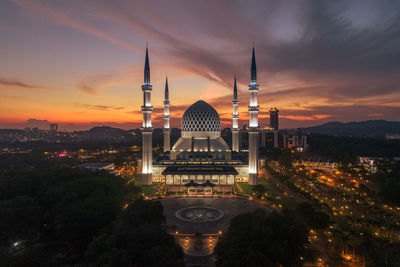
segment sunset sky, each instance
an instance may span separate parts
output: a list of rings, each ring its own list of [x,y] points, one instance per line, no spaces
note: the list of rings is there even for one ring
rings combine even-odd
[[[252,43],[255,42],[259,86],[260,123],[263,127],[269,120],[268,108],[275,105],[280,111],[280,128],[302,127],[321,124],[330,121],[358,121],[374,119],[400,120],[400,1],[264,1],[239,1],[225,0],[183,1],[79,0],[0,0],[0,128],[22,128],[26,126],[47,126],[48,122],[58,123],[61,130],[84,129],[100,125],[106,125],[127,129],[140,127],[142,118],[141,114],[143,73],[146,41],[149,45],[152,86],[153,122],[154,127],[162,127],[162,106],[165,76],[168,75],[173,126],[180,127],[182,112],[200,98],[215,106],[225,127],[231,126],[232,92],[234,76],[238,77],[240,125],[247,124],[248,89]]]

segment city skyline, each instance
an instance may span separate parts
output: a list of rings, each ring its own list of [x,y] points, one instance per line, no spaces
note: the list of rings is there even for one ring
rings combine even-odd
[[[106,125],[128,129],[140,127],[142,118],[140,107],[145,43],[149,43],[153,91],[153,125],[161,128],[163,124],[164,77],[168,76],[171,107],[171,127],[180,127],[180,119],[187,108],[201,97],[219,112],[223,127],[231,127],[233,80],[237,76],[240,126],[248,123],[248,91],[250,62],[249,58],[254,40],[257,57],[260,114],[260,126],[269,125],[269,108],[278,107],[281,128],[286,128],[316,125],[331,121],[358,121],[372,119],[398,120],[400,109],[399,71],[400,67],[400,44],[398,24],[400,16],[399,3],[374,1],[360,2],[268,2],[260,1],[250,5],[237,2],[214,2],[210,5],[184,2],[135,2],[121,1],[112,4],[102,1],[80,3],[76,1],[63,2],[23,0],[14,0],[0,3],[0,34],[6,38],[1,38],[0,95],[2,102],[0,106],[0,128],[22,128],[26,126],[50,122],[59,124],[61,130],[86,129],[95,126]]]

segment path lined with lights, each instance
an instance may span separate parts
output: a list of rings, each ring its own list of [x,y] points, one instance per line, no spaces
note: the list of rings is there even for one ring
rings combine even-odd
[[[333,223],[328,230],[322,233],[314,232],[310,232],[309,241],[320,248],[324,246],[324,238],[327,242],[327,247],[334,243],[336,238],[344,234],[354,235],[361,239],[370,239],[387,244],[400,242],[400,207],[396,207],[381,203],[360,189],[360,184],[368,184],[368,181],[361,174],[353,175],[337,171],[330,173],[332,174],[321,173],[315,177],[318,171],[314,170],[307,170],[300,166],[295,167],[297,174],[290,178],[284,181],[278,178],[282,170],[281,166],[275,162],[270,165],[272,174],[272,179],[281,185],[287,191],[289,196],[297,201],[300,199],[316,204],[329,214],[333,215]],[[364,258],[355,254],[350,254],[342,252],[342,258],[349,263],[362,262]]]

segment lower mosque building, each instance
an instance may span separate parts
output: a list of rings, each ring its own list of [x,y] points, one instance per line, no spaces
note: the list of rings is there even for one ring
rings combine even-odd
[[[247,182],[253,185],[258,183],[258,160],[257,156],[258,144],[258,138],[254,138],[249,150],[244,153],[240,152],[238,135],[234,134],[232,138],[233,149],[229,146],[221,136],[221,126],[219,114],[211,105],[202,100],[195,102],[183,114],[181,125],[181,136],[173,146],[169,148],[170,136],[169,91],[167,81],[165,87],[164,114],[164,155],[158,160],[153,163],[152,148],[152,132],[151,115],[153,108],[150,103],[152,88],[150,81],[150,71],[147,47],[146,56],[143,91],[144,101],[142,108],[143,113],[142,140],[142,183],[148,185],[154,182],[165,182],[165,192],[178,192],[190,194],[213,194],[219,192],[234,192],[235,182]],[[254,136],[258,136],[258,114],[257,97],[258,87],[256,77],[255,55],[253,47],[251,70],[251,82],[249,86],[250,96],[249,114],[251,131]],[[235,78],[233,98],[232,133],[239,133],[238,119],[239,117],[238,110],[237,87]]]
[[[247,182],[248,178],[248,165],[241,160],[239,154],[232,158],[232,152],[228,145],[221,136],[220,118],[216,110],[210,105],[203,100],[199,100],[188,108],[183,115],[181,129],[181,136],[173,146],[170,152],[170,159],[162,160],[153,165],[153,179],[156,181],[166,181],[166,192],[185,192],[199,194],[210,194],[214,192],[232,192],[235,181]]]

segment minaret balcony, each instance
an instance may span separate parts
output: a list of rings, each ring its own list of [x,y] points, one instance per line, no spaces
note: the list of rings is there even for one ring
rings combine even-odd
[[[258,85],[259,84],[250,84],[249,87],[249,91],[258,91],[259,90]]]
[[[152,112],[153,108],[153,106],[143,106],[141,107],[143,112]]]
[[[248,106],[248,110],[249,112],[254,111],[259,111],[259,108],[261,107],[257,106]]]
[[[141,127],[141,131],[143,132],[150,133],[153,131],[153,127]]]
[[[142,90],[145,91],[152,91],[152,85],[148,84],[144,84],[143,86],[142,84]]]

